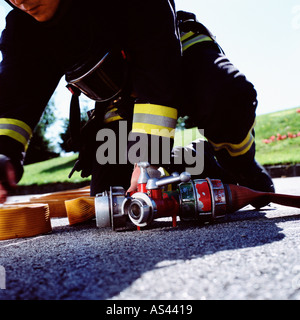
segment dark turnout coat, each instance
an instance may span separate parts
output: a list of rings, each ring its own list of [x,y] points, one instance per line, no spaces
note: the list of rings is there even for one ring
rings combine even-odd
[[[154,140],[163,147],[165,140],[172,141],[179,111],[183,116],[188,115],[195,126],[204,130],[204,134],[213,147],[219,161],[226,163],[244,156],[252,162],[255,152],[253,128],[257,103],[255,89],[242,73],[234,67],[216,43],[210,32],[197,21],[193,14],[179,13],[176,18],[174,1],[170,0],[131,0],[127,1],[119,0],[104,1],[94,0],[63,0],[54,18],[50,22],[40,23],[18,9],[14,9],[7,17],[7,25],[2,35],[0,43],[3,59],[0,65],[0,153],[10,157],[21,178],[23,157],[33,130],[39,120],[46,105],[62,76],[77,65],[82,63],[91,56],[101,57],[111,50],[124,50],[129,57],[130,81],[135,98],[133,103],[128,103],[130,116],[132,135],[145,135],[150,143],[154,134],[159,137]],[[130,181],[130,169],[120,166],[105,166],[100,170],[96,169],[93,175],[96,182],[95,192],[103,191],[98,186],[99,181],[105,181],[104,190],[111,185]],[[143,160],[152,160],[150,147]],[[111,128],[118,131],[118,125],[112,122]],[[112,117],[118,119],[122,118],[113,112]],[[180,23],[181,35],[177,30]],[[234,165],[234,171],[240,166]]]
[[[175,128],[177,118],[178,68],[181,62],[181,45],[176,26],[175,11],[173,1],[163,0],[142,1],[138,0],[123,1],[119,0],[104,1],[94,0],[62,0],[58,11],[52,20],[44,23],[38,22],[30,16],[16,8],[9,13],[6,20],[6,29],[3,31],[0,44],[3,60],[0,65],[0,153],[10,157],[17,170],[19,179],[22,173],[22,161],[31,135],[60,80],[67,71],[90,55],[103,55],[110,50],[123,48],[130,58],[131,80],[136,98],[133,112],[136,116],[133,121],[132,131],[139,133],[142,126],[146,128],[145,134],[152,134],[146,125],[154,125],[171,130]],[[147,114],[151,115],[149,124],[147,122]]]

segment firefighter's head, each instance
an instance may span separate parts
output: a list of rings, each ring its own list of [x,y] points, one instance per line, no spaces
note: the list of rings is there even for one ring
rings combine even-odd
[[[9,0],[10,3],[14,6],[21,10],[30,15],[38,21],[41,22],[45,22],[50,20],[55,14],[57,10],[61,0]]]

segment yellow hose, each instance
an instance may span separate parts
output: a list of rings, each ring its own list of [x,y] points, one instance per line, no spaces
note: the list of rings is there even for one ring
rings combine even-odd
[[[92,219],[96,217],[95,216],[94,197],[82,197],[76,199],[65,201],[65,205],[68,217],[69,223],[71,225],[79,224]]]
[[[45,204],[30,204],[26,205],[7,205],[1,206],[0,211],[0,240],[5,240],[17,238],[21,238],[30,237],[51,232],[52,230],[50,219],[49,205]]]
[[[95,218],[94,197],[89,197],[90,191],[89,187],[74,190],[50,193],[45,195],[32,197],[28,202],[11,203],[0,207],[0,240],[6,240],[16,238],[21,238],[30,237],[51,232],[52,230],[50,218],[67,217],[71,226]]]

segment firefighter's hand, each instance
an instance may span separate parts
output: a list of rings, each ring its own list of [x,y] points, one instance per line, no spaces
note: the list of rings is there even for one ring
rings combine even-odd
[[[15,188],[16,188],[16,177],[15,170],[9,159],[6,156],[0,155],[0,203],[2,204],[6,202],[8,194],[9,191]]]
[[[140,174],[140,169],[138,165],[135,165],[131,178],[131,184],[128,190],[127,189],[127,193],[134,192],[136,192],[137,191],[138,181]]]

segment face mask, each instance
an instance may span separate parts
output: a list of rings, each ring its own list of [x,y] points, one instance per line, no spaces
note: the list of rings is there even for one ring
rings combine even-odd
[[[66,79],[70,91],[75,87],[92,100],[99,102],[103,102],[113,100],[119,96],[124,88],[128,75],[128,68],[126,54],[122,51],[118,52],[109,52],[99,59],[92,61],[88,61],[80,65],[76,66],[70,71],[66,73]]]

